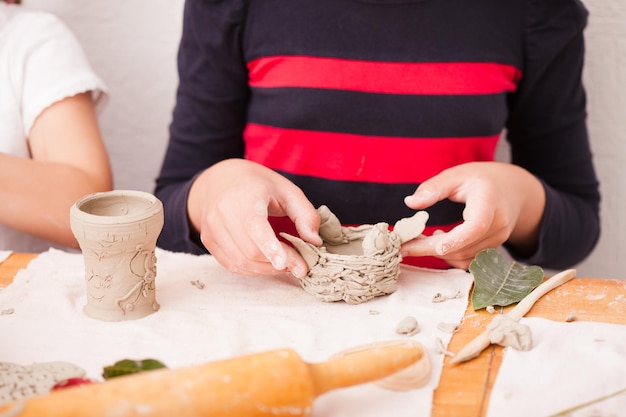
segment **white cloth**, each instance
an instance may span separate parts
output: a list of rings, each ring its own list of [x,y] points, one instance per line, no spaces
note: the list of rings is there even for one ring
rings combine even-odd
[[[595,322],[556,322],[540,318],[524,318],[520,321],[529,326],[533,336],[533,348],[526,352],[507,348],[490,399],[488,417],[523,417],[532,416],[541,417],[554,416],[576,407],[622,390],[620,394],[601,402],[597,402],[566,415],[571,417],[608,416],[623,416],[626,408],[626,362],[626,325],[611,324]]]
[[[6,260],[13,252],[12,251],[4,250],[0,250],[0,264]]]
[[[80,93],[91,91],[97,106],[102,106],[106,97],[106,85],[93,71],[77,39],[64,23],[50,13],[22,11],[19,6],[11,5],[1,2],[0,7],[0,152],[26,158],[30,157],[27,139],[35,120],[44,109],[57,102]],[[51,244],[0,224],[0,248],[18,251],[36,252],[47,250]]]
[[[217,264],[213,257],[178,254],[157,250],[157,300],[161,306],[160,311],[139,320],[123,322],[102,322],[85,316],[81,310],[86,302],[82,255],[50,250],[35,258],[26,269],[20,271],[12,284],[0,293],[0,308],[14,308],[14,314],[0,316],[0,360],[26,365],[36,362],[64,360],[83,367],[91,378],[100,379],[102,368],[122,359],[157,359],[174,368],[278,348],[292,348],[307,362],[323,362],[333,354],[349,348],[378,341],[413,340],[423,343],[433,365],[433,375],[427,387],[405,392],[388,391],[371,383],[330,392],[318,398],[314,405],[315,415],[328,417],[351,416],[427,416],[431,414],[433,389],[437,386],[443,364],[443,355],[436,351],[438,337],[446,347],[452,335],[437,329],[439,322],[460,323],[467,306],[472,277],[463,270],[432,270],[402,267],[397,292],[357,305],[349,305],[343,302],[323,303],[304,291],[289,274],[254,278],[233,275]],[[396,325],[409,314],[418,320],[422,331],[411,337],[396,334]],[[458,290],[462,297],[439,303],[431,302],[435,294],[454,295]],[[206,285],[203,290],[190,283],[198,280]]]

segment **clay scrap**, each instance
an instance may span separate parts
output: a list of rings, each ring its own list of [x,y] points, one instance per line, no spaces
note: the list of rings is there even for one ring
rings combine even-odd
[[[408,336],[412,336],[418,333],[420,329],[419,325],[416,319],[412,316],[407,316],[399,322],[396,328],[396,333]]]
[[[490,342],[506,347],[511,347],[517,350],[526,351],[530,350],[532,347],[532,334],[530,328],[526,325],[521,323],[506,315],[497,315],[486,328],[488,330]]]
[[[81,368],[68,362],[56,361],[23,366],[23,365],[5,362],[0,362],[0,405],[32,396],[49,393],[55,385],[73,378],[83,378],[86,372]]]
[[[299,281],[303,289],[322,301],[329,302],[344,300],[348,304],[359,304],[379,296],[394,293],[397,287],[397,279],[400,272],[399,265],[401,260],[400,245],[421,235],[428,219],[428,212],[418,211],[411,217],[399,220],[390,232],[389,224],[382,222],[372,225],[363,225],[355,227],[343,227],[336,216],[325,206],[321,206],[317,209],[321,219],[319,232],[323,242],[322,246],[318,247],[286,233],[281,233],[282,237],[289,241],[306,261],[309,267],[309,273]]]

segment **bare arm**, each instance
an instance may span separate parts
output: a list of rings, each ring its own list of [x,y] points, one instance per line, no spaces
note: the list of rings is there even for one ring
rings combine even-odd
[[[43,111],[36,120],[28,138],[32,159],[21,158],[5,154],[0,154],[0,203],[0,222],[23,232],[70,247],[78,247],[69,225],[69,209],[78,198],[89,193],[112,189],[112,175],[108,157],[101,135],[90,93],[83,93],[63,100],[54,104]]]

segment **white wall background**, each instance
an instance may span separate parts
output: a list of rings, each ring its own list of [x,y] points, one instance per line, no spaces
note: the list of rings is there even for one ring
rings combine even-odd
[[[51,11],[64,20],[80,39],[95,69],[104,79],[110,88],[111,98],[100,118],[103,131],[113,163],[116,188],[134,189],[152,191],[166,145],[177,80],[176,67],[176,52],[181,29],[183,0],[24,0],[26,8]],[[587,57],[585,77],[589,106],[589,128],[603,197],[602,210],[603,228],[601,240],[596,249],[578,268],[578,276],[597,277],[626,278],[620,260],[626,253],[626,178],[623,172],[626,167],[626,0],[583,0],[590,12],[590,21],[586,31],[587,45]]]
[[[103,78],[110,90],[110,100],[100,114],[101,125],[112,161],[116,188],[152,191],[168,138],[168,127],[174,102],[177,82],[176,55],[182,24],[183,0],[23,0],[24,8],[50,11],[60,17],[74,32],[81,42],[96,72]]]

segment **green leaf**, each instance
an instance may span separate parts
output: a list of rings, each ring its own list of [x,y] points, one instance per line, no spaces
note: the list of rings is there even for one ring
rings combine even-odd
[[[543,269],[538,266],[524,266],[507,259],[495,249],[486,249],[478,253],[470,265],[469,269],[474,279],[474,286],[472,292],[472,304],[475,311],[489,306],[506,306],[520,301],[542,282],[544,275]]]
[[[113,365],[104,367],[103,372],[103,378],[108,379],[125,375],[167,367],[161,362],[153,359],[137,360],[124,359],[117,362]]]

